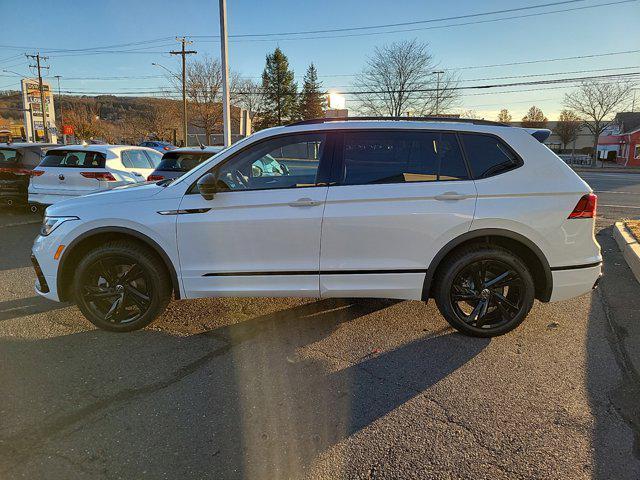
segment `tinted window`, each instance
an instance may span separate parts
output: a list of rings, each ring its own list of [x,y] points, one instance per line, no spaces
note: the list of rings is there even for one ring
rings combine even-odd
[[[193,168],[201,163],[215,154],[211,152],[168,152],[163,156],[161,161],[156,170],[165,171],[174,171],[185,172]]]
[[[13,164],[17,163],[19,159],[19,155],[17,151],[12,149],[0,149],[0,165],[4,165]]]
[[[506,145],[498,138],[486,135],[462,134],[461,136],[472,173],[475,178],[482,178],[498,174],[518,166],[518,159]]]
[[[46,167],[59,167],[82,168],[104,168],[105,164],[105,157],[102,153],[91,151],[79,151],[57,150],[50,150],[46,155],[40,165]]]
[[[262,142],[257,145],[250,147],[222,165],[218,174],[222,187],[231,190],[247,190],[302,187],[315,185],[318,166],[324,150],[326,142],[326,134],[303,134],[276,138]]]
[[[130,168],[147,169],[152,168],[149,160],[144,151],[140,150],[126,150],[121,153],[122,162],[125,167]]]
[[[463,158],[455,135],[450,133],[430,132],[371,132],[361,132],[345,133],[344,148],[344,166],[341,183],[351,185],[378,183],[396,183],[467,179],[468,176]]]

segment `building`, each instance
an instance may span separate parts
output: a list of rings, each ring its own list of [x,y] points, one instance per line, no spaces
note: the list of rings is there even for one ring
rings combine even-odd
[[[593,152],[594,138],[593,134],[586,124],[582,125],[574,141],[566,145],[563,145],[561,139],[555,132],[558,121],[548,121],[544,128],[551,130],[551,136],[543,143],[556,153],[568,152],[569,153],[573,152],[590,154]],[[519,127],[522,126],[521,122],[510,122],[511,125]]]
[[[597,155],[599,159],[612,161],[625,166],[640,166],[640,112],[623,112],[617,114],[612,123],[600,136],[598,140]]]

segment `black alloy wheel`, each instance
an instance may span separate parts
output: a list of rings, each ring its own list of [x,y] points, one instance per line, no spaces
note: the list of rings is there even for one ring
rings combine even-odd
[[[499,335],[510,331],[522,322],[532,307],[535,293],[534,283],[531,274],[521,259],[509,251],[496,246],[497,247],[473,247],[463,250],[446,261],[437,279],[435,298],[441,313],[452,326],[462,332],[474,336],[489,337]]]
[[[99,328],[114,331],[130,331],[142,328],[149,324],[164,310],[170,299],[172,291],[170,279],[164,264],[153,252],[141,245],[125,241],[113,241],[89,251],[79,262],[74,280],[74,290],[76,302],[86,318]]]

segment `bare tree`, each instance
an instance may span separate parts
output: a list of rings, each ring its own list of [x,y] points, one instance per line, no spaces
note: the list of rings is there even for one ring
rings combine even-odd
[[[357,94],[358,110],[367,115],[380,116],[428,115],[445,113],[459,102],[459,91],[455,88],[457,84],[457,77],[449,71],[434,72],[436,66],[427,45],[414,39],[390,44],[375,48],[373,55],[367,59],[366,65],[353,84],[360,93]]]
[[[527,128],[545,128],[547,124],[548,120],[545,116],[541,109],[533,105],[522,119],[521,126]]]
[[[499,122],[507,124],[512,121],[512,116],[507,109],[502,109],[498,115],[497,120]]]
[[[631,100],[631,96],[634,84],[630,82],[607,82],[589,81],[583,83],[574,91],[565,95],[564,104],[570,109],[576,112],[585,120],[585,124],[593,136],[593,157],[595,162],[598,140],[600,135],[611,122],[615,113],[623,109]]]
[[[562,149],[565,150],[567,145],[576,139],[582,125],[582,119],[573,111],[565,109],[561,111],[558,121],[554,129],[554,133],[559,137],[562,144]]]
[[[262,112],[265,106],[265,97],[261,85],[249,78],[238,78],[232,91],[231,96],[231,100],[233,104],[248,111],[252,121]]]

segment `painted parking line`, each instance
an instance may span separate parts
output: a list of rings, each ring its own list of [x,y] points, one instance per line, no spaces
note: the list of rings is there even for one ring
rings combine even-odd
[[[640,206],[619,205],[601,204],[599,204],[598,207],[620,208],[631,209],[640,209]]]

